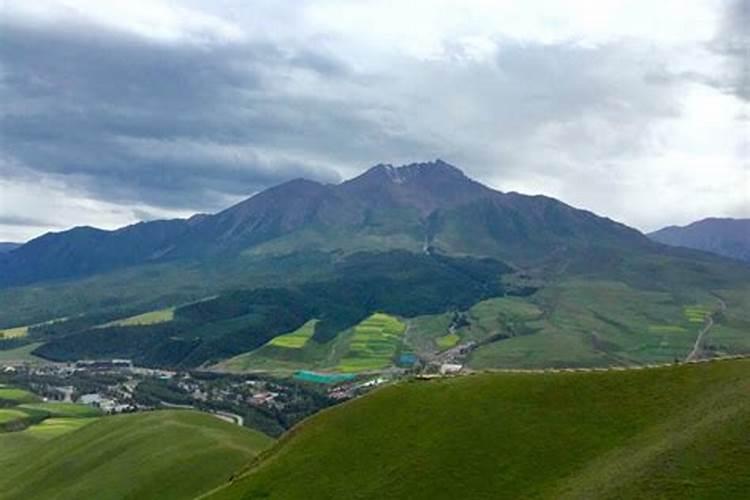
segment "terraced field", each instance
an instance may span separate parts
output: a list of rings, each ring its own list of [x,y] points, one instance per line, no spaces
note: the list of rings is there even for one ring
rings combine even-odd
[[[292,349],[301,349],[315,333],[315,327],[318,321],[316,320],[310,320],[294,332],[276,337],[270,340],[267,345],[277,347]]]
[[[236,356],[217,364],[214,368],[224,371],[235,372],[264,371],[282,374],[290,374],[298,370],[313,369],[321,368],[331,356],[331,350],[333,342],[322,344],[315,342],[312,338],[317,320],[311,320],[296,331],[274,338],[263,346],[253,351]]]
[[[348,348],[346,354],[341,357],[336,369],[343,372],[356,372],[383,369],[392,363],[394,356],[401,345],[406,325],[397,318],[383,313],[376,313],[354,327],[353,335],[348,339]]]
[[[685,315],[689,322],[694,323],[703,323],[711,312],[709,308],[699,305],[695,305],[691,306],[687,306],[683,308]]]

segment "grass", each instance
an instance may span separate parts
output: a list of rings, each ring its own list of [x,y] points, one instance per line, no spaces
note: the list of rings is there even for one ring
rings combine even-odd
[[[434,352],[438,338],[448,335],[453,315],[449,313],[432,315],[424,315],[408,319],[408,328],[405,335],[405,342],[419,353],[426,354]]]
[[[404,383],[383,388],[367,396],[319,414],[306,421],[238,479],[213,493],[211,500],[255,498],[292,500],[342,498],[372,499],[525,498],[744,498],[750,489],[750,442],[750,360],[736,360],[623,372],[535,374],[484,374],[426,382]]]
[[[273,339],[267,343],[271,346],[292,349],[299,349],[305,346],[305,345],[315,332],[315,327],[318,321],[316,320],[310,320],[301,327],[293,332],[273,338]]]
[[[647,291],[634,288],[622,282],[586,280],[568,280],[546,288],[530,298],[543,313],[538,319],[518,319],[512,326],[522,334],[481,347],[473,355],[469,364],[475,368],[512,367],[535,368],[548,366],[573,367],[628,365],[671,362],[677,359],[683,359],[691,349],[697,333],[696,323],[691,323],[685,314],[685,304],[696,304],[695,299],[708,303],[717,300],[703,293],[687,293],[683,296],[669,291]]]
[[[0,468],[3,461],[24,453],[39,444],[77,429],[95,421],[101,413],[96,409],[86,406],[69,403],[41,403],[36,396],[26,391],[0,385],[0,392],[3,396],[2,401],[6,405],[10,404],[15,406],[0,409]]]
[[[348,349],[346,353],[340,360],[335,369],[344,372],[352,372],[376,370],[384,368],[390,365],[402,341],[402,337],[406,327],[398,318],[382,313],[375,313],[354,327],[353,335],[348,339]]]
[[[143,326],[157,324],[167,322],[174,320],[175,307],[166,308],[157,310],[110,322],[99,326],[100,328],[114,326]]]
[[[42,358],[33,355],[32,352],[33,351],[42,344],[40,343],[31,343],[14,349],[4,350],[0,350],[0,363],[15,362],[46,363],[47,361]]]
[[[29,415],[22,411],[14,409],[0,409],[0,424],[5,424],[11,422],[28,419]]]
[[[38,426],[27,436],[19,436],[30,432],[13,433],[12,440],[3,440],[6,436],[0,436],[0,445],[12,445],[12,449],[0,447],[0,488],[3,498],[14,499],[40,498],[73,499],[87,498],[108,499],[137,498],[157,498],[164,499],[193,498],[226,481],[232,472],[251,460],[273,441],[263,434],[224,422],[210,415],[188,411],[155,411],[146,413],[89,419],[51,419]],[[95,420],[88,425],[82,420]]]
[[[22,389],[7,387],[0,387],[0,401],[12,402],[17,404],[26,403],[31,403],[39,401],[38,397],[32,393]]]

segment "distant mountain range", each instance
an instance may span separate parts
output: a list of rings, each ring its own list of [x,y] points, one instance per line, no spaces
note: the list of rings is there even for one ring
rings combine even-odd
[[[649,234],[649,238],[664,244],[690,248],[710,252],[727,257],[750,262],[750,219],[716,218],[708,218],[690,224],[686,226],[670,226]]]
[[[213,216],[201,214],[186,220],[163,220],[140,223],[112,231],[81,226],[61,233],[48,233],[4,254],[0,261],[0,286],[14,286],[56,279],[80,277],[145,263],[232,256],[244,252],[279,254],[313,250],[343,252],[401,249],[410,251],[498,257],[512,263],[525,264],[536,261],[556,251],[590,247],[643,247],[649,244],[648,239],[636,230],[586,211],[576,209],[552,198],[499,192],[470,179],[458,168],[439,160],[397,167],[379,164],[355,178],[337,185],[324,184],[302,179],[293,180],[266,190]]]

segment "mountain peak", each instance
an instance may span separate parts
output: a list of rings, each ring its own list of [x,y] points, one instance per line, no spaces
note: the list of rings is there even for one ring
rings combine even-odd
[[[464,173],[458,168],[440,159],[427,162],[420,162],[397,166],[381,163],[372,167],[362,174],[351,181],[364,180],[387,180],[396,184],[403,184],[425,176],[436,177],[449,177],[455,179],[468,179]]]

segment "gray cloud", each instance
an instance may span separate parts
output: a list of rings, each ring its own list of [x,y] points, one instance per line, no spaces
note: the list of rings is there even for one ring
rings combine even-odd
[[[725,0],[721,24],[716,37],[709,45],[711,50],[725,57],[726,74],[708,83],[723,91],[734,95],[746,101],[750,101],[750,0]]]
[[[54,222],[49,220],[38,218],[24,216],[7,214],[0,214],[0,226],[18,226],[41,227],[47,227],[56,225]]]
[[[4,153],[18,163],[46,175],[66,177],[71,184],[105,200],[127,202],[140,201],[159,206],[182,208],[216,208],[228,195],[244,195],[296,176],[336,182],[340,175],[326,160],[337,155],[310,155],[310,150],[337,151],[340,159],[351,160],[361,138],[378,138],[379,124],[342,101],[324,96],[293,95],[278,87],[280,81],[301,75],[322,82],[351,79],[348,67],[330,55],[308,49],[292,50],[263,43],[229,43],[206,46],[160,43],[81,22],[43,28],[6,19],[2,22],[3,42],[0,46],[2,76],[1,97],[6,104],[1,117]],[[398,147],[400,141],[393,140],[388,148]],[[4,174],[17,172],[6,167]]]
[[[6,15],[0,17],[0,128],[0,179],[29,184],[41,178],[70,188],[77,196],[103,202],[123,218],[149,219],[164,214],[217,210],[239,197],[298,176],[333,182],[378,162],[398,163],[440,157],[459,165],[471,175],[500,188],[517,185],[535,192],[569,196],[566,200],[623,219],[630,213],[612,201],[622,192],[623,206],[632,206],[633,184],[650,176],[642,158],[660,158],[663,139],[654,135],[655,126],[681,118],[683,83],[694,82],[747,98],[747,23],[737,22],[747,18],[747,0],[733,2],[711,50],[727,61],[727,76],[671,66],[676,49],[619,37],[596,43],[517,41],[498,36],[488,41],[487,57],[477,57],[458,39],[445,38],[442,57],[428,58],[366,46],[310,29],[298,36],[165,41],[98,24],[72,14],[54,25]]]

